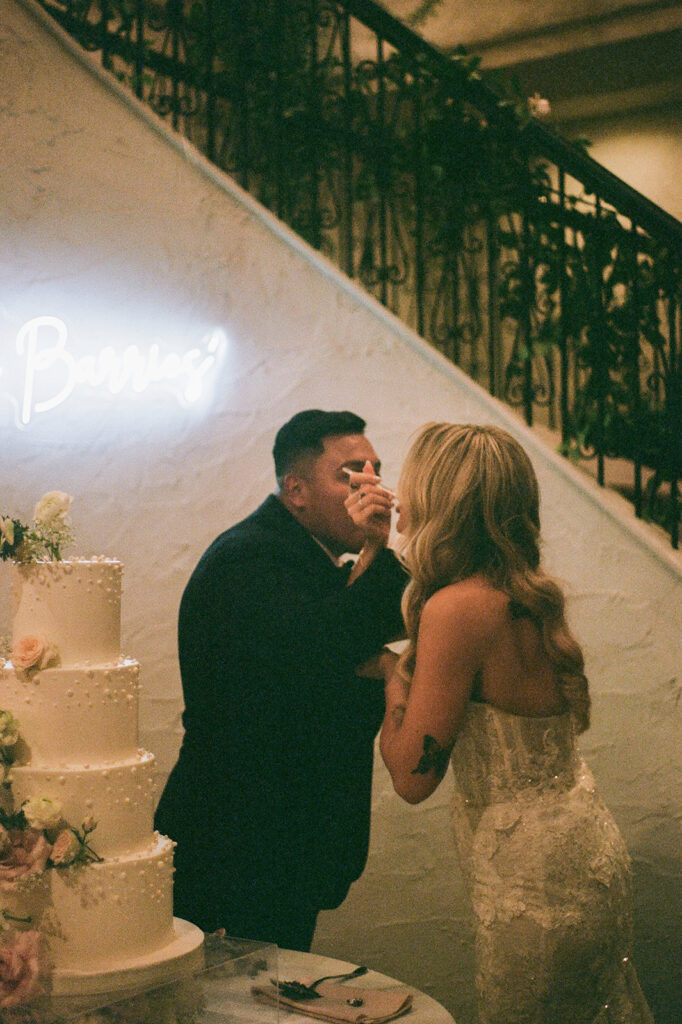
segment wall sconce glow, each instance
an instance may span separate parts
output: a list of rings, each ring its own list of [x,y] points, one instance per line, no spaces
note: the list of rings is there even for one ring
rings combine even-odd
[[[84,391],[111,399],[124,393],[150,394],[157,390],[170,391],[183,407],[197,404],[205,397],[218,370],[227,345],[227,338],[221,327],[207,332],[196,345],[180,354],[174,351],[164,351],[157,340],[145,347],[132,343],[120,350],[109,344],[86,355],[77,355],[70,344],[68,329],[63,320],[48,315],[35,317],[23,324],[16,336],[16,353],[19,358],[17,372],[11,376],[0,366],[0,398],[8,399],[15,409],[20,426],[27,427],[34,418],[57,408]],[[14,392],[7,390],[13,376],[15,380]]]

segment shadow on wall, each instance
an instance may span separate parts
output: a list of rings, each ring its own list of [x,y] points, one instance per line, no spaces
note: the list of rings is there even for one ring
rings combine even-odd
[[[666,875],[645,862],[633,863],[633,882],[635,897],[635,962],[641,984],[657,1024],[674,1024],[682,1020],[682,905],[678,881],[672,874]],[[668,913],[658,913],[657,908],[668,908]]]

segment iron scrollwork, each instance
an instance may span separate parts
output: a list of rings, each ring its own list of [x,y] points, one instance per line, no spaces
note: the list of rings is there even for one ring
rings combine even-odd
[[[631,461],[636,512],[664,521],[676,546],[679,518],[678,483],[682,460],[680,341],[681,266],[679,250],[639,224],[627,196],[627,215],[585,183],[568,192],[564,165],[538,143],[528,118],[503,97],[489,100],[475,60],[461,51],[449,59],[431,49],[375,5],[363,2],[363,23],[342,0],[40,0],[45,9],[88,50],[101,52],[104,65],[276,214],[493,393],[517,407],[526,420],[561,429],[561,449],[571,458],[597,460],[601,477],[605,458]],[[571,179],[581,181],[572,157]]]

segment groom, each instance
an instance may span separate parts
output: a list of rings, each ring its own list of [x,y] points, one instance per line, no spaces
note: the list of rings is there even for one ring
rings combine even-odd
[[[297,414],[278,431],[273,451],[278,488],[254,513],[219,536],[201,558],[182,597],[179,620],[179,651],[185,706],[183,747],[161,798],[154,825],[176,841],[175,913],[209,931],[224,927],[229,935],[275,942],[282,948],[309,950],[319,910],[337,907],[361,873],[367,858],[374,740],[383,716],[383,688],[378,681],[358,677],[353,671],[403,630],[399,604],[407,577],[387,544],[391,512],[352,519],[344,503],[350,494],[347,470],[362,471],[368,459],[378,476],[380,462],[364,432],[365,422],[353,413],[309,410]],[[348,566],[339,565],[340,554],[376,552],[367,569],[348,586]]]

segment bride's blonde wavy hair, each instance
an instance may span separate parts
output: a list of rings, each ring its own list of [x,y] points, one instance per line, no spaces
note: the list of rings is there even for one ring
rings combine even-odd
[[[403,675],[408,681],[413,674],[418,626],[424,604],[437,589],[479,573],[509,597],[512,608],[520,608],[538,624],[548,656],[557,673],[562,693],[580,733],[588,728],[590,703],[581,648],[570,632],[564,615],[565,600],[559,585],[540,568],[539,486],[529,457],[512,436],[498,427],[431,423],[423,427],[411,447],[402,470],[398,490],[407,507],[407,523],[399,544],[399,554],[411,576],[402,604],[409,642],[399,664]]]

